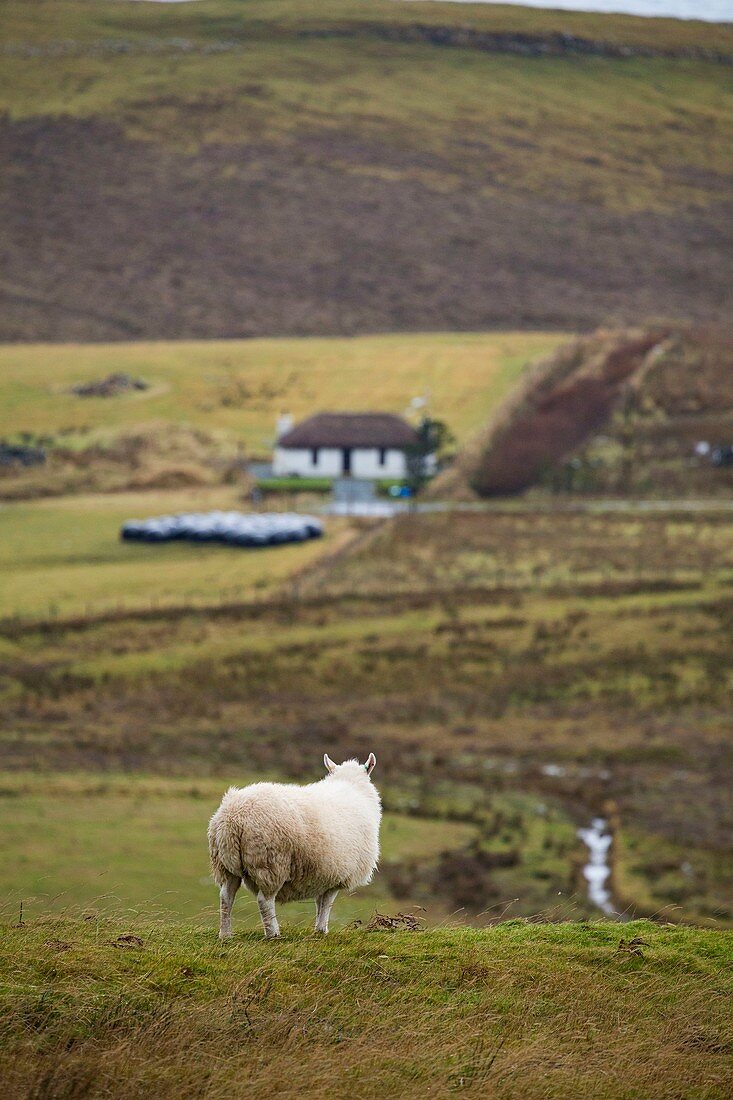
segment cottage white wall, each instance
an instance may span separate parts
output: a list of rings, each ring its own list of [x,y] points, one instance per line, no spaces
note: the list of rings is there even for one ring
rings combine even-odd
[[[342,453],[340,449],[334,448],[318,448],[317,453],[317,462],[313,462],[313,451],[309,448],[289,448],[275,447],[273,459],[273,472],[274,476],[339,477],[342,472]]]
[[[275,447],[273,459],[273,472],[274,476],[339,477],[343,472],[343,451],[339,448],[317,448],[317,461],[313,462],[313,451],[309,448]],[[405,453],[397,449],[387,449],[384,455],[384,463],[380,462],[380,450],[376,448],[354,448],[351,454],[351,472],[353,477],[369,479],[402,479],[406,473]]]
[[[356,477],[375,479],[402,479],[406,473],[406,465],[404,452],[396,449],[386,449],[384,456],[384,463],[380,462],[381,451],[376,448],[362,448],[352,451],[352,475]]]

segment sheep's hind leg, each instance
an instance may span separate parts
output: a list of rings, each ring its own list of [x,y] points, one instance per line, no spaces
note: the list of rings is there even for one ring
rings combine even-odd
[[[226,939],[232,937],[231,914],[236,894],[241,884],[240,878],[227,872],[224,884],[220,887],[220,928],[219,935],[220,939]]]
[[[279,925],[277,920],[275,908],[275,897],[266,898],[260,891],[257,896],[257,901],[266,938],[277,938],[280,934]]]
[[[319,896],[316,900],[317,913],[315,925],[315,932],[324,934],[328,933],[330,913],[333,904],[338,893],[338,890],[330,890]]]

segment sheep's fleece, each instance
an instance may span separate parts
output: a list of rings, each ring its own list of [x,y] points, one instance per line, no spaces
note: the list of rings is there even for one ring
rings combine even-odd
[[[224,889],[235,878],[259,897],[285,902],[319,897],[332,891],[354,889],[371,881],[379,858],[380,797],[369,776],[376,762],[372,753],[364,766],[354,759],[337,766],[326,755],[323,760],[329,772],[322,780],[305,786],[262,782],[243,788],[229,788],[210,822],[208,832],[212,871],[215,882]]]

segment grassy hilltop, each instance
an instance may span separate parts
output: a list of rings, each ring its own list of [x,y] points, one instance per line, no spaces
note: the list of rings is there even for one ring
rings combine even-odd
[[[392,934],[342,928],[325,939],[287,930],[279,943],[266,942],[251,932],[222,947],[209,932],[93,917],[87,920],[53,919],[1,929],[0,962],[5,978],[0,995],[5,1010],[0,1065],[7,1097],[100,1095],[123,1098],[200,1096],[296,1097],[304,1092],[317,1097],[439,1097],[466,1090],[497,1097],[556,1098],[583,1096],[612,1100],[638,1095],[673,1100],[681,1096],[723,1100],[731,1088],[731,934],[655,926],[644,922],[543,926],[514,922],[486,932],[457,929]]]
[[[4,228],[0,331],[5,339],[135,339],[504,327],[578,329],[608,316],[658,314],[722,321],[729,313],[729,196],[733,35],[729,27],[485,5],[214,0],[188,5],[5,0],[0,139],[6,169],[0,207]]]

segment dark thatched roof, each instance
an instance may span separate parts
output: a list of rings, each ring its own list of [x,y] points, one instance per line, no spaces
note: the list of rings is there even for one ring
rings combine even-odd
[[[341,447],[350,448],[386,448],[405,449],[416,442],[416,432],[407,422],[397,415],[381,413],[322,413],[313,416],[298,424],[280,438],[277,443],[278,447],[293,448]]]

